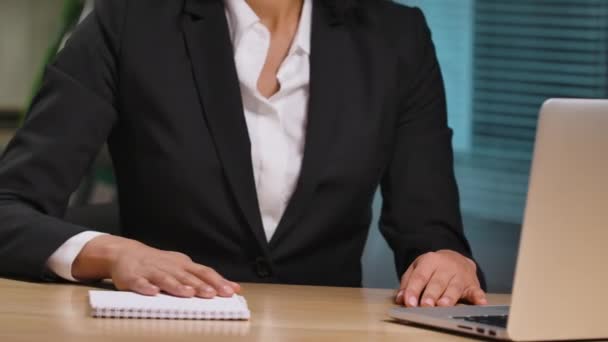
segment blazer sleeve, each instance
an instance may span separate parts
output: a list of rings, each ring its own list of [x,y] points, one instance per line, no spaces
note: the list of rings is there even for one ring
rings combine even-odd
[[[409,23],[406,29],[414,32],[409,36],[409,42],[399,43],[402,75],[397,93],[396,139],[392,159],[382,179],[381,188],[383,204],[379,228],[394,252],[397,271],[399,278],[417,257],[427,252],[447,249],[455,251],[472,258],[471,249],[464,235],[459,205],[459,196],[453,168],[452,132],[447,123],[447,113],[444,86],[429,28],[420,9],[408,9],[410,19],[402,21]],[[480,281],[484,282],[483,275],[479,271]]]
[[[96,9],[76,30],[65,47],[46,69],[41,88],[32,103],[25,121],[5,150],[0,161],[0,276],[40,279],[44,278],[47,260],[52,253],[71,237],[88,229],[62,221],[71,194],[76,188],[110,133],[118,114],[116,107],[117,63],[121,43],[120,38],[126,12],[126,0],[105,0],[100,2]]]

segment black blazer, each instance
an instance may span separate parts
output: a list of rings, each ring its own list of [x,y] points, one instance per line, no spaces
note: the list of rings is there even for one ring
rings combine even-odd
[[[45,261],[66,239],[89,228],[63,222],[67,201],[103,144],[108,141],[117,179],[123,235],[161,249],[181,251],[235,281],[271,282],[349,286],[361,286],[361,257],[371,219],[371,201],[380,183],[384,200],[380,228],[394,252],[399,276],[419,254],[440,249],[452,249],[470,257],[471,251],[463,234],[457,189],[453,173],[451,130],[447,127],[444,89],[429,30],[420,11],[384,1],[336,0],[342,6],[329,6],[331,1],[315,0],[312,33],[310,106],[301,176],[284,215],[270,243],[264,236],[253,179],[250,146],[223,5],[221,0],[102,0],[46,71],[43,86],[34,101],[26,121],[8,147],[0,163],[0,274],[40,279],[45,274]]]

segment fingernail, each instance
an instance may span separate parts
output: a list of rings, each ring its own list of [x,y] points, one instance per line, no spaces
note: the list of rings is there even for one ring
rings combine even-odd
[[[235,293],[234,292],[233,288],[227,285],[226,285],[222,287],[223,292],[227,295],[231,295]]]
[[[403,294],[403,290],[401,290],[396,294],[395,301],[397,304],[401,304],[402,302]]]
[[[210,294],[214,294],[215,292],[214,288],[210,286],[204,286],[202,289],[203,292]]]
[[[425,298],[427,299],[423,299],[423,304],[429,305],[430,306],[434,306],[435,303],[434,303],[433,299],[429,298]]]
[[[181,287],[183,288],[182,289],[185,291],[194,291],[194,288],[191,286],[185,285]]]
[[[482,298],[482,300],[481,298],[479,302],[480,304],[481,305],[487,305],[488,303],[487,299],[486,298]]]
[[[438,303],[440,305],[446,306],[449,305],[450,301],[449,299],[444,297],[445,298],[441,298]]]
[[[160,288],[154,285],[149,285],[148,287],[147,285],[147,290],[150,290],[148,291],[156,293],[160,292]]]
[[[418,306],[418,302],[416,297],[412,296],[410,296],[408,300],[408,305],[412,306],[410,307],[414,307]]]
[[[238,283],[230,282],[230,286],[232,287],[234,293],[240,293],[242,290],[241,286]]]

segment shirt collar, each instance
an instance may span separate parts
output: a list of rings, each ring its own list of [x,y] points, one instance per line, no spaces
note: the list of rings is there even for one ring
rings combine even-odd
[[[233,46],[238,46],[242,37],[247,30],[260,21],[259,17],[256,14],[246,2],[245,0],[224,0],[225,4],[226,15],[228,19],[228,23]],[[304,0],[297,31],[290,50],[290,54],[299,49],[305,53],[310,55],[311,39],[312,13],[313,5],[312,0]]]
[[[311,47],[311,40],[312,20],[313,0],[304,0],[298,28],[292,45],[292,49],[300,49],[306,54],[310,55]]]

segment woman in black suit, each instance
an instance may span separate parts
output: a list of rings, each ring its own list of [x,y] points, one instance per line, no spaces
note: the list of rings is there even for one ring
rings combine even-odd
[[[241,289],[235,281],[251,281],[350,286],[361,286],[360,258],[371,219],[371,199],[380,184],[384,200],[380,227],[395,254],[397,270],[402,286],[395,300],[410,306],[450,306],[462,299],[477,304],[486,304],[480,276],[462,229],[442,80],[429,33],[421,11],[384,1],[360,0],[103,0],[79,28],[45,74],[44,83],[29,112],[26,123],[7,148],[0,165],[0,273],[40,279],[50,274],[76,280],[112,278],[117,288],[151,295],[161,291],[180,296],[228,296]],[[101,234],[92,227],[75,226],[62,220],[69,196],[105,140],[113,157],[118,185],[121,215],[122,236]]]

